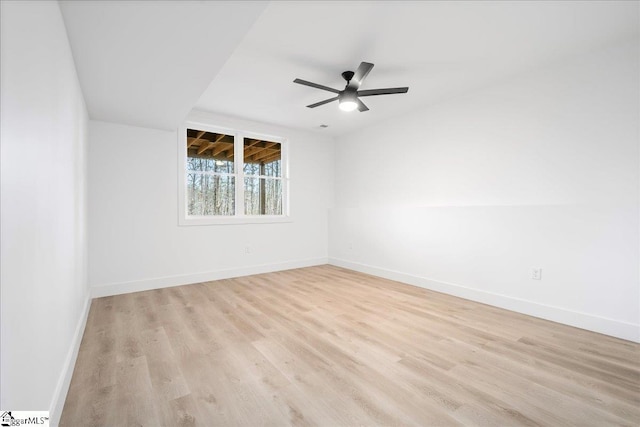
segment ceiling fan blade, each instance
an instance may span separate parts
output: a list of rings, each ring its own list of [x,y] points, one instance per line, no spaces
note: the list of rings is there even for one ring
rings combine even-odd
[[[364,112],[369,110],[369,109],[361,100],[356,98],[356,102],[358,105],[358,107],[357,107],[360,112]]]
[[[338,98],[337,96],[335,97],[318,102],[307,106],[309,108],[313,108],[329,103],[333,101],[338,100]]]
[[[368,90],[358,91],[356,96],[368,96],[381,95],[394,94],[405,93],[408,91],[409,87],[401,87],[399,88],[374,89]]]
[[[357,90],[374,66],[374,64],[365,62],[361,62],[358,68],[355,72],[353,77],[349,82],[348,87]]]
[[[340,93],[340,91],[329,87],[314,83],[296,78],[293,83],[296,83],[312,87],[323,90],[329,91],[338,94]]]

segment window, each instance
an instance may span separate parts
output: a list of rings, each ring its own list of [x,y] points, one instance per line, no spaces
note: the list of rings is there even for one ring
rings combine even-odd
[[[179,142],[180,154],[180,225],[261,222],[279,222],[288,220],[286,142],[281,138],[227,129],[217,128],[202,124],[188,123],[180,132]]]
[[[235,181],[233,152],[234,148],[234,136],[221,133],[217,133],[187,129],[187,155],[186,162],[187,184],[187,214],[191,216],[230,216],[235,215]]]
[[[245,138],[243,146],[244,162],[244,207],[245,215],[282,215],[282,148],[281,143]]]

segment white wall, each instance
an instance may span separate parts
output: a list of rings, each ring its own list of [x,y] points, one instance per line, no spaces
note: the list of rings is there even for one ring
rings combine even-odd
[[[464,96],[338,139],[336,143],[336,207],[330,214],[330,258],[333,263],[628,339],[639,340],[639,87],[638,42],[631,41],[568,59]],[[531,267],[542,267],[542,281],[530,280]]]
[[[85,186],[85,154],[87,115],[59,7],[57,2],[2,2],[1,7],[1,220],[1,408],[7,410],[51,410],[55,422],[65,397],[87,309],[85,225],[86,221]]]
[[[288,138],[290,159],[290,210],[293,221],[289,223],[188,226],[178,226],[178,154],[177,133],[103,122],[91,121],[89,135],[89,282],[96,296],[176,285],[274,270],[326,263],[328,254],[328,209],[333,201],[333,144],[331,139],[309,133],[202,113],[191,116],[218,126],[237,128]],[[246,255],[244,247],[251,246],[251,253]]]

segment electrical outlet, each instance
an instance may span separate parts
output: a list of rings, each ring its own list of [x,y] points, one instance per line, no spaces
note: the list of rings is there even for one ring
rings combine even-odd
[[[347,246],[348,250],[351,251],[353,250],[353,243],[351,242],[349,242]]]
[[[531,271],[531,279],[536,280],[541,280],[542,270],[541,268],[532,268]]]
[[[250,254],[251,252],[251,247],[250,245],[246,245],[244,248],[244,253],[246,254]]]

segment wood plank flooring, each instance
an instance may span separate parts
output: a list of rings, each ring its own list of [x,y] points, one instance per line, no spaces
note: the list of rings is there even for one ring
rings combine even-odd
[[[93,301],[61,421],[62,426],[302,426],[405,425],[409,426],[482,425],[568,425],[595,426],[640,424],[640,345],[633,343],[331,266],[320,266],[97,299]]]

